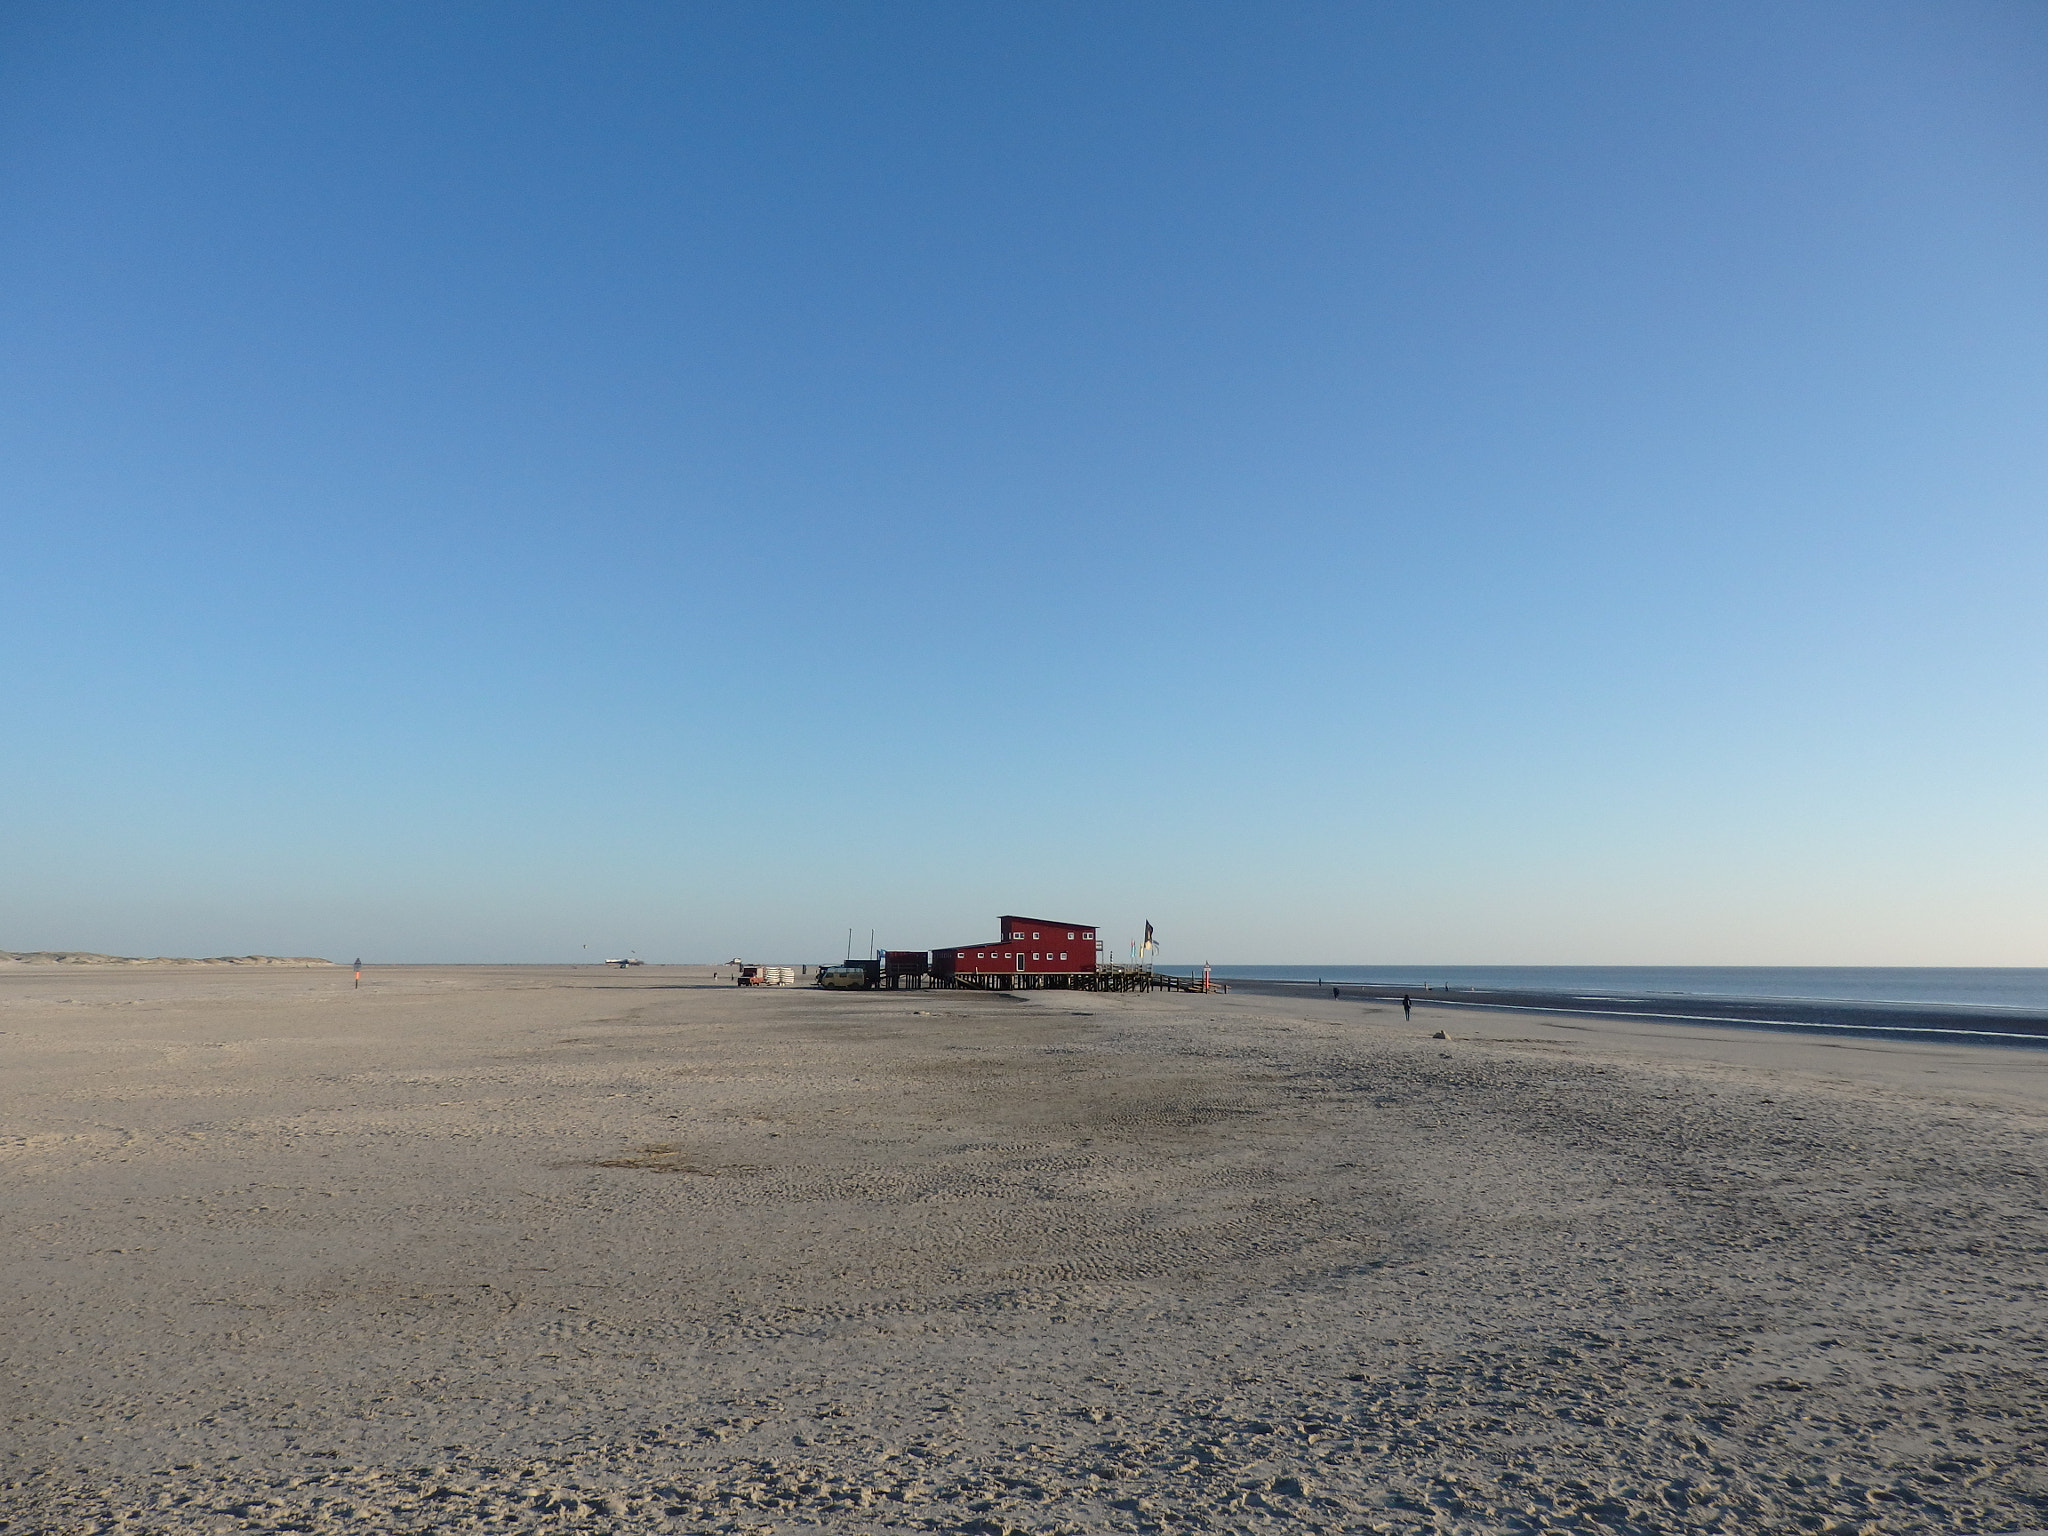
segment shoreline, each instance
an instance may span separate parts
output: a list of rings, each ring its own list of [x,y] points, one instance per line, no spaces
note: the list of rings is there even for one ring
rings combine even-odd
[[[2048,1011],[1977,1005],[1655,994],[1598,997],[1530,989],[1438,988],[1426,991],[1370,982],[1302,982],[1293,979],[1217,978],[1232,989],[1279,997],[1305,997],[1326,991],[1357,1000],[1396,1001],[1405,993],[1418,1008],[1525,1013],[1552,1013],[1581,1018],[1648,1019],[1739,1027],[1849,1031],[1872,1036],[1951,1035],[2004,1042],[2035,1041],[2048,1046]]]

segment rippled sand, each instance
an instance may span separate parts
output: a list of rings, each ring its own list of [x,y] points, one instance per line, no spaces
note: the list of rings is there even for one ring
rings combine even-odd
[[[357,992],[345,971],[26,968],[0,975],[2,1531],[936,1530],[1995,1531],[2048,1526],[2047,1053],[1419,1011],[1253,997],[739,992],[696,968],[372,970]]]

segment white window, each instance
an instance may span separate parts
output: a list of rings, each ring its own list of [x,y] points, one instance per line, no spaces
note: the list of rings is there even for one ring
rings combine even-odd
[[[1066,961],[1068,957],[1067,952],[1060,952],[1059,959],[1062,961]]]
[[[1035,932],[1032,934],[1032,938],[1035,942],[1040,939],[1041,935]]]
[[[1071,942],[1076,936],[1075,932],[1069,931],[1068,937]]]
[[[1032,952],[1031,959],[1035,961],[1039,958],[1038,952]]]
[[[1083,933],[1082,937],[1090,939],[1094,938],[1094,935],[1092,931],[1087,931]]]

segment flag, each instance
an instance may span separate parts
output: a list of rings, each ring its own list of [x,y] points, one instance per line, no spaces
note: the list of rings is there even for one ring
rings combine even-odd
[[[1148,953],[1157,947],[1155,941],[1153,924],[1148,920],[1145,924],[1145,928],[1143,944],[1143,952]]]

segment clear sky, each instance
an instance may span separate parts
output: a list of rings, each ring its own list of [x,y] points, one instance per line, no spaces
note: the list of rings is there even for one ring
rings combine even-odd
[[[1153,919],[1170,962],[2048,964],[2048,8],[2035,4],[505,4],[9,4],[0,25],[0,949],[309,953],[376,960],[815,959],[878,940],[914,948],[988,937],[1003,910],[1099,923],[1118,944]]]

